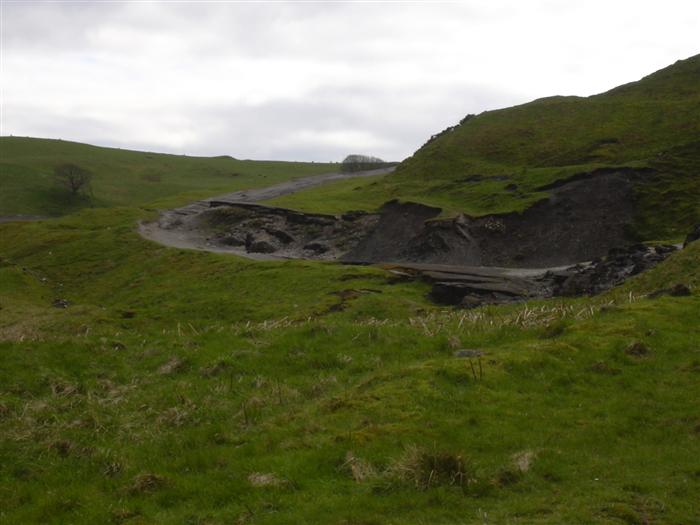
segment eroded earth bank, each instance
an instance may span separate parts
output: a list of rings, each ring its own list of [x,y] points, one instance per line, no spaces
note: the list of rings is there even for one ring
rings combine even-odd
[[[258,190],[233,193],[162,213],[158,222],[140,225],[144,237],[172,246],[233,253],[259,259],[304,258],[359,264],[381,264],[397,279],[425,279],[433,283],[431,296],[437,303],[467,306],[517,301],[529,298],[599,293],[656,264],[678,248],[671,245],[650,247],[634,243],[629,232],[635,211],[632,180],[650,176],[649,170],[599,169],[536,189],[549,195],[523,212],[472,217],[462,214],[446,219],[440,217],[442,209],[409,202],[389,201],[374,213],[353,211],[340,215],[308,213],[256,204],[261,201],[355,174],[316,176]],[[358,176],[378,174],[375,170]]]

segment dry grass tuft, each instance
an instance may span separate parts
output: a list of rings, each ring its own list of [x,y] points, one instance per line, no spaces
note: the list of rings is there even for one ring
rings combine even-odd
[[[338,385],[338,378],[334,375],[328,375],[330,376],[319,377],[316,382],[312,385],[310,395],[312,397],[320,396],[320,395],[333,388]]]
[[[48,445],[48,449],[53,452],[57,453],[60,457],[67,457],[75,448],[74,444],[68,440],[57,440],[52,442]]]
[[[231,364],[225,361],[221,360],[210,366],[201,368],[200,372],[201,376],[206,378],[213,377],[217,376],[223,372],[231,368]]]
[[[377,478],[377,472],[373,465],[365,460],[362,459],[355,456],[353,452],[348,451],[345,457],[345,461],[342,466],[342,469],[349,472],[352,477],[356,482],[360,483],[368,480]]]
[[[246,402],[246,407],[250,409],[259,409],[264,407],[268,404],[264,398],[256,396],[251,396]]]
[[[185,369],[186,365],[186,361],[176,356],[175,356],[162,365],[158,369],[158,373],[162,375],[170,375],[181,371]]]
[[[427,451],[418,447],[412,446],[407,448],[403,455],[391,464],[386,473],[388,478],[410,483],[420,490],[425,490],[438,485],[456,485],[461,486],[467,483],[469,477],[466,463],[462,456],[447,452]]]
[[[536,457],[536,453],[531,450],[525,450],[511,456],[511,461],[509,465],[501,469],[491,483],[498,487],[504,487],[512,485],[518,482],[525,473],[529,471]]]
[[[447,341],[448,347],[452,350],[457,350],[462,346],[459,338],[453,335],[449,335]]]
[[[511,459],[513,464],[520,472],[525,473],[530,470],[531,467],[537,454],[531,450],[525,450],[520,452],[513,455]]]
[[[107,477],[112,477],[116,476],[122,472],[123,468],[122,464],[117,461],[110,461],[105,464],[103,470],[103,475]]]
[[[614,367],[605,362],[601,361],[597,361],[587,369],[590,371],[598,374],[605,375],[611,375],[609,376],[619,375],[623,372],[621,369]]]
[[[165,478],[152,473],[142,473],[134,477],[132,484],[129,488],[129,492],[132,494],[146,494],[154,492],[165,486],[166,482]]]
[[[560,336],[565,332],[566,328],[566,323],[562,319],[558,319],[549,323],[543,328],[541,336],[544,339],[551,339],[556,338]]]
[[[157,417],[156,421],[159,425],[163,425],[171,427],[180,427],[187,423],[190,418],[191,411],[186,407],[170,407]]]
[[[55,379],[51,380],[49,384],[52,395],[56,397],[68,397],[74,395],[80,394],[80,388],[79,386],[61,379]]]
[[[136,511],[131,511],[127,509],[115,509],[111,511],[111,521],[114,523],[122,523],[138,516],[140,512]]]
[[[125,400],[125,397],[127,393],[137,388],[136,382],[124,385],[118,385],[108,379],[102,379],[98,381],[98,387],[93,398],[101,405],[117,404]]]
[[[508,466],[500,470],[492,481],[492,484],[498,487],[502,488],[507,487],[516,483],[520,480],[522,476],[522,472],[511,466]]]
[[[248,478],[249,483],[254,487],[278,487],[288,485],[289,481],[279,477],[273,473],[264,473],[254,472],[249,475]]]
[[[625,350],[625,354],[636,357],[644,357],[650,353],[649,348],[643,343],[639,341],[633,341]]]

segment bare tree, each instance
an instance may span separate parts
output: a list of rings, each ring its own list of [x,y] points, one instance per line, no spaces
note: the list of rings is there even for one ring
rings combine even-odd
[[[92,177],[92,173],[86,169],[71,163],[67,163],[56,166],[54,169],[54,177],[57,183],[67,188],[73,195],[77,195],[81,191],[85,191],[89,190]]]

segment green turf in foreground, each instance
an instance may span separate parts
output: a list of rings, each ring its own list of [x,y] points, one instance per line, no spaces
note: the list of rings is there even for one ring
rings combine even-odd
[[[700,419],[695,401],[700,396],[699,243],[605,297],[459,311],[436,308],[423,299],[427,288],[419,283],[389,285],[379,270],[308,262],[258,263],[227,256],[163,248],[138,238],[133,226],[143,211],[94,210],[42,223],[0,225],[0,426],[0,523],[550,523],[693,523],[700,519],[695,495],[700,491]],[[680,281],[695,287],[692,297],[644,299],[642,293]],[[458,347],[483,349],[482,374],[451,354]],[[650,352],[641,358],[624,352],[632,342],[642,342]],[[74,303],[65,310],[49,306],[59,296]],[[341,290],[356,290],[342,301]]]

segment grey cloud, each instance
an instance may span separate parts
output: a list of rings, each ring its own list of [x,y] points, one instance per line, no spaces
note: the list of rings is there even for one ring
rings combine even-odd
[[[67,2],[3,3],[2,37],[3,97],[2,133],[58,137],[115,146],[193,154],[227,154],[249,158],[337,160],[354,151],[396,160],[407,157],[432,134],[457,122],[464,115],[523,102],[555,93],[584,94],[635,78],[696,51],[694,3],[669,0],[676,10],[634,3],[639,17],[659,22],[666,30],[663,47],[642,28],[616,24],[626,13],[625,6],[610,5],[601,0],[572,5],[543,0],[525,4],[515,0],[493,3],[472,0],[456,4],[316,3],[248,3]],[[604,40],[579,38],[587,23],[614,28],[622,43],[613,48]],[[598,11],[604,7],[608,16],[601,19]]]

